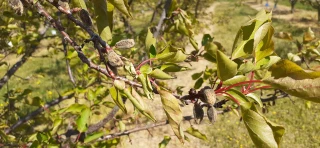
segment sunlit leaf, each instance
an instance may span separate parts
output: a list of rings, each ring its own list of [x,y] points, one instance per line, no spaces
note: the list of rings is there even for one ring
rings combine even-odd
[[[151,81],[147,82],[148,80],[147,75],[141,74],[139,74],[138,77],[138,81],[141,82],[143,90],[148,99],[153,99],[153,97],[152,92],[151,94],[152,89],[150,90],[149,86],[148,88],[148,83],[151,83],[149,82]]]
[[[246,127],[252,140],[257,147],[263,147],[278,148],[280,143],[280,141],[284,133],[284,129],[282,126],[278,125],[275,124],[266,119],[263,115],[258,113],[253,104],[252,104],[251,108],[241,107],[242,115],[243,120]]]
[[[171,137],[169,136],[164,136],[164,138],[159,144],[159,148],[165,148],[169,143],[171,139]]]
[[[158,89],[158,91],[161,97],[161,101],[163,105],[163,108],[165,112],[168,119],[169,123],[175,134],[182,143],[184,140],[184,134],[182,130],[182,126],[181,125],[183,117],[181,108],[180,107],[178,99],[177,99],[170,93],[166,91]]]
[[[306,71],[299,66],[292,62],[288,60],[282,60],[272,65],[269,69],[270,72],[271,70],[271,76],[275,78],[276,79],[285,77],[289,77],[296,80],[308,79],[312,79],[320,77],[320,72]]]
[[[218,50],[217,51],[217,68],[218,78],[223,81],[224,81],[231,78],[235,76],[237,72],[237,64],[231,60],[222,52]]]
[[[62,123],[62,119],[58,118],[59,119],[55,119],[53,123],[53,126],[51,127],[53,127],[50,133],[52,134],[50,135],[54,135],[58,130]]]
[[[208,141],[208,140],[205,134],[201,133],[199,130],[192,127],[188,128],[185,132],[186,132],[191,135],[195,137],[203,140]]]
[[[113,100],[121,110],[125,113],[127,113],[127,112],[126,108],[124,104],[121,96],[119,90],[114,87],[110,87],[109,90],[111,96]]]
[[[89,108],[85,108],[82,110],[81,111],[80,115],[76,121],[77,129],[80,132],[84,132],[86,131],[88,127],[89,117],[91,113],[90,109]]]
[[[257,103],[258,103],[260,107],[263,107],[262,101],[261,100],[257,95],[253,93],[250,93],[246,95],[248,97],[252,99]]]
[[[175,78],[170,75],[166,73],[159,69],[156,69],[154,70],[150,73],[151,78],[152,77],[158,79],[162,79],[163,80],[167,79],[171,79]]]
[[[127,0],[109,0],[107,1],[114,5],[114,7],[115,7],[124,14],[129,17],[133,17],[132,16],[129,10],[129,6]]]
[[[165,72],[176,72],[185,71],[189,69],[190,68],[182,66],[172,63],[169,63],[161,65],[161,68],[160,69]]]
[[[296,79],[289,77],[283,77],[276,79],[272,77],[265,80],[263,81],[266,83],[271,85],[275,88],[282,90],[291,95],[294,96],[311,101],[320,103],[320,90],[319,92],[320,84],[320,78],[312,79]]]
[[[199,78],[195,83],[194,88],[197,89],[201,88],[201,87],[204,82],[203,78]]]
[[[104,133],[102,132],[97,132],[87,135],[85,139],[84,138],[84,143],[88,143],[101,137],[101,135],[102,137]]]
[[[224,85],[231,85],[241,82],[246,81],[247,77],[243,75],[238,75],[234,76],[234,77],[223,82]]]
[[[156,56],[156,49],[155,51],[156,47],[156,40],[153,35],[149,27],[148,30],[148,31],[145,42],[146,49],[149,53],[150,58],[152,58]]]

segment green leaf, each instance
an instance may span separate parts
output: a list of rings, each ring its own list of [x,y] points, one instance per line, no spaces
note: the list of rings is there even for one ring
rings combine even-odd
[[[281,58],[277,56],[268,56],[270,57],[266,57],[257,62],[254,69],[257,70],[262,69],[266,69],[270,67],[274,64],[278,62],[280,59],[281,61]]]
[[[59,119],[55,119],[53,123],[53,126],[51,127],[53,127],[50,133],[51,133],[51,135],[57,134],[56,133],[61,125],[62,123],[62,119],[58,118]]]
[[[200,73],[196,73],[192,74],[192,79],[195,80],[201,77],[202,76],[204,72],[198,72]]]
[[[213,41],[213,37],[212,37],[208,34],[204,34],[203,38],[202,39],[202,43],[201,41],[202,45],[202,46],[206,46],[207,44],[208,43]]]
[[[260,36],[259,33],[256,33],[259,28],[266,22],[271,22],[271,13],[267,13],[264,9],[257,14],[255,19],[250,20],[247,24],[241,27],[236,36],[232,49],[232,59],[234,59],[252,54],[254,47],[254,43],[260,41],[256,41],[255,42],[254,37],[256,40],[264,36],[258,37]],[[262,29],[258,32],[260,32],[264,29]],[[238,40],[242,39],[241,40],[241,41]]]
[[[110,87],[109,90],[111,96],[113,100],[122,111],[126,114],[127,112],[126,108],[124,104],[120,93],[118,89],[117,89],[113,86],[114,87]]]
[[[320,72],[314,72],[312,71],[308,72],[303,69],[299,66],[295,64],[295,63],[288,60],[282,60],[278,62],[270,67],[269,70],[271,72],[271,76],[275,78],[276,79],[285,77],[289,77],[296,80],[308,79],[312,79],[320,77]]]
[[[160,69],[165,72],[177,72],[189,70],[189,69],[188,67],[184,67],[173,63],[169,63],[161,65],[161,68]]]
[[[80,115],[76,121],[77,129],[80,133],[81,131],[81,133],[86,131],[88,126],[89,118],[89,117],[91,113],[90,109],[89,108],[85,108],[82,110],[81,111]]]
[[[187,55],[186,55],[180,50],[176,51],[178,52],[174,52],[164,53],[158,54],[156,58],[159,60],[166,61],[164,62],[169,62],[176,63],[184,61],[187,57]]]
[[[252,99],[257,103],[258,103],[261,108],[263,107],[262,101],[261,100],[257,95],[253,93],[250,93],[246,95],[248,97]]]
[[[127,16],[129,17],[133,17],[132,16],[129,10],[129,6],[127,0],[109,0],[107,1],[114,5],[114,7],[115,7],[121,12]]]
[[[120,120],[118,123],[119,123],[119,128],[121,132],[124,132],[125,130],[125,123],[124,125],[123,121]]]
[[[240,105],[240,106],[248,108],[250,104],[249,105],[249,101],[245,95],[239,91],[235,89],[231,89],[226,92],[231,95],[236,99],[239,101]],[[230,98],[231,97],[227,95],[223,95],[229,98],[231,99],[229,100],[233,100],[232,101],[234,100]]]
[[[280,143],[280,141],[284,133],[284,129],[282,126],[275,124],[270,121],[257,111],[257,110],[253,104],[250,108],[241,107],[242,117],[245,125],[247,129],[252,140],[257,147],[263,147],[278,148]]]
[[[237,70],[243,74],[245,74],[254,70],[255,67],[253,63],[249,61],[246,62],[240,65],[239,69]]]
[[[171,139],[171,137],[169,136],[164,136],[164,138],[159,144],[159,148],[165,148],[169,143]]]
[[[86,3],[85,5],[85,0],[73,0],[71,1],[74,5],[75,3],[75,7],[79,7],[79,6],[83,9],[87,10]]]
[[[155,117],[153,115],[150,111],[146,110],[146,109],[131,93],[128,89],[126,89],[122,91],[127,97],[131,102],[136,109],[138,109],[139,112],[144,115],[148,118],[150,119],[154,122],[156,121]]]
[[[189,40],[192,46],[197,50],[199,50],[198,45],[198,44],[193,37],[189,37]]]
[[[40,106],[44,105],[44,104],[43,100],[39,97],[35,97],[31,98],[32,97],[26,97],[25,102],[25,103],[29,105],[34,106],[40,107]]]
[[[148,99],[153,99],[153,96],[151,92],[149,91],[152,91],[152,89],[150,90],[149,86],[148,88],[149,85],[148,85],[150,82],[147,76],[148,75],[140,74],[139,74],[137,79],[142,85],[143,90]]]
[[[161,97],[161,101],[163,105],[163,108],[165,112],[168,119],[170,125],[173,130],[173,131],[180,141],[183,143],[184,139],[184,133],[183,133],[181,124],[183,119],[182,111],[180,107],[178,99],[173,96],[172,94],[166,91],[158,89],[158,91]]]
[[[204,82],[203,78],[198,79],[195,83],[194,88],[197,89],[201,88],[201,87]]]
[[[102,132],[97,132],[87,135],[85,139],[84,138],[84,143],[88,143],[97,139],[104,135],[104,133]]]
[[[96,99],[96,95],[94,91],[91,89],[89,89],[87,93],[87,96],[88,100],[92,100],[92,101]]]
[[[41,143],[43,142],[47,142],[49,139],[49,137],[47,133],[43,132],[38,132],[36,136],[38,141]]]
[[[205,141],[209,141],[208,140],[205,134],[201,133],[199,130],[192,127],[188,128],[185,132],[186,132],[191,135],[197,138],[201,139]]]
[[[146,74],[150,74],[152,71],[152,67],[151,69],[150,65],[146,64],[142,66],[141,65],[140,71],[141,73]]]
[[[112,39],[112,34],[111,32],[112,28],[113,12],[112,7],[108,7],[107,8],[107,5],[106,0],[93,0],[95,13],[97,17],[96,17],[95,21],[96,20],[98,31],[100,36],[104,41],[108,41]],[[109,10],[108,8],[109,8],[111,9]]]
[[[233,61],[228,58],[224,53],[218,50],[217,51],[217,68],[218,78],[223,81],[224,81],[231,78],[235,76],[237,72],[237,64]]]
[[[204,51],[205,49],[206,53],[210,54],[213,58],[216,58],[216,54],[218,49],[218,46],[213,42],[209,42],[205,44],[207,45],[204,46]]]
[[[157,54],[156,51],[156,49],[154,45],[151,45],[150,49],[149,50],[149,57],[151,58],[155,58]]]
[[[272,39],[272,38],[274,31],[273,27],[271,26],[271,22],[268,22],[264,24],[256,31],[254,38],[255,57],[255,60],[258,61],[272,54],[274,50],[274,43]]]
[[[284,77],[276,79],[275,79],[272,77],[265,80],[263,81],[266,83],[271,85],[275,88],[282,90],[289,94],[293,96],[299,97],[303,99],[311,101],[320,103],[320,90],[319,92],[320,84],[320,78],[312,79],[297,79],[299,80],[289,77]]]
[[[151,78],[152,77],[158,79],[166,80],[167,79],[171,79],[175,78],[170,75],[166,73],[159,69],[156,69],[154,70],[150,73]]]
[[[149,53],[150,59],[152,55],[153,58],[156,54],[153,52],[156,51],[156,40],[153,35],[149,27],[148,30],[148,31],[145,42],[146,49]]]
[[[88,107],[87,106],[82,104],[73,104],[67,108],[64,112],[68,113],[69,112],[74,113],[72,114],[79,113],[84,109]]]
[[[247,77],[243,75],[238,75],[234,76],[234,77],[223,82],[224,85],[231,85],[241,82],[246,81]]]

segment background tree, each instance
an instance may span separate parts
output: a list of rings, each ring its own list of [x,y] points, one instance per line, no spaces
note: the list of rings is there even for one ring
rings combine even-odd
[[[317,9],[318,15],[318,22],[320,22],[320,1],[318,0],[302,0],[301,2],[305,4],[311,5],[314,9]]]

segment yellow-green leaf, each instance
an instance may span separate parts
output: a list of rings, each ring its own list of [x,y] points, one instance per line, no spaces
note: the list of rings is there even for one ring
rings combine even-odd
[[[205,141],[209,141],[208,140],[205,134],[201,133],[199,130],[192,127],[188,128],[185,132],[186,132],[191,135],[197,138],[201,139]]]
[[[152,77],[158,79],[162,79],[163,80],[167,79],[171,79],[175,78],[170,75],[166,73],[159,69],[156,69],[154,70],[150,73],[151,78]]]
[[[218,50],[217,51],[217,59],[216,57],[217,63],[217,68],[218,78],[223,81],[224,81],[231,78],[235,76],[237,72],[237,64],[233,61],[228,58],[224,53]]]
[[[129,10],[129,6],[127,0],[108,0],[108,2],[109,2],[121,12],[127,16],[129,17],[133,17],[132,16]]]
[[[181,124],[183,119],[182,111],[180,107],[178,99],[176,98],[170,93],[166,91],[158,89],[158,91],[161,97],[161,101],[163,105],[163,108],[165,112],[168,119],[169,123],[175,134],[182,143],[184,140],[184,134],[182,130]]]

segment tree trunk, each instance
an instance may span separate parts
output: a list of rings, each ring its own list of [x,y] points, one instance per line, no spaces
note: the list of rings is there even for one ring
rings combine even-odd
[[[197,18],[198,14],[198,10],[200,2],[200,0],[197,0],[197,1],[195,9],[195,18]]]
[[[320,23],[320,7],[319,5],[317,11],[318,9],[318,23]]]

